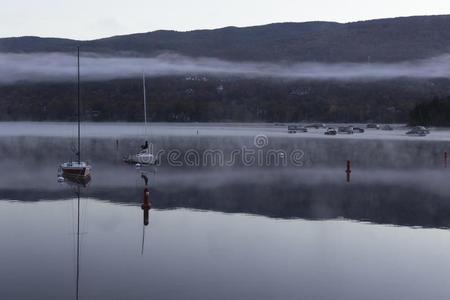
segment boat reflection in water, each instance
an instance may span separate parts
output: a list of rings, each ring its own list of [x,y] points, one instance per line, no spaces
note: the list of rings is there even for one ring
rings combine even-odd
[[[84,176],[70,175],[66,174],[63,174],[57,178],[63,178],[63,180],[59,180],[70,186],[81,187],[85,188],[88,187],[88,186],[91,181],[91,177],[90,175]]]

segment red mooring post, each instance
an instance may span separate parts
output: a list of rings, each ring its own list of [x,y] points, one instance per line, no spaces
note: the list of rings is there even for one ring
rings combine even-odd
[[[146,187],[145,186],[144,193],[144,199],[143,203],[141,207],[144,212],[144,224],[146,227],[149,223],[149,210],[151,209],[151,205],[149,201],[149,189]]]
[[[120,150],[119,149],[119,141],[120,140],[116,139],[116,151]]]
[[[347,177],[346,175],[347,181],[348,182],[350,182],[350,178],[351,168],[350,160],[347,160],[347,167],[346,171]]]
[[[447,152],[444,152],[444,168],[447,168],[448,154]]]

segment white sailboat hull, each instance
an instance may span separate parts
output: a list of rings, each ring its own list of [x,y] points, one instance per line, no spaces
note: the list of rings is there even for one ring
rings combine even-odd
[[[91,172],[91,166],[84,162],[79,162],[81,163],[75,162],[67,162],[62,164],[61,165],[60,167],[63,174],[63,175],[72,176],[83,176],[81,177],[89,176]]]
[[[130,155],[126,158],[124,158],[124,161],[128,163],[150,164],[154,164],[155,162],[154,155],[144,150],[137,154],[131,155]]]

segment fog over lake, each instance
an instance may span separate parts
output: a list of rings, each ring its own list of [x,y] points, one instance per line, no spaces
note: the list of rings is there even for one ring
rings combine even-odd
[[[336,63],[306,62],[233,62],[214,58],[196,57],[190,57],[174,54],[163,54],[149,58],[130,56],[115,56],[92,53],[84,53],[82,59],[82,72],[83,80],[106,80],[137,77],[144,73],[150,76],[182,75],[191,74],[204,74],[216,76],[236,76],[250,78],[271,78],[326,80],[349,80],[353,81],[368,80],[385,80],[402,78],[423,79],[450,78],[450,53],[424,59],[391,63],[348,63],[344,62]],[[63,53],[36,53],[30,54],[0,53],[0,83],[9,84],[19,81],[48,82],[73,81],[76,70],[76,56]]]

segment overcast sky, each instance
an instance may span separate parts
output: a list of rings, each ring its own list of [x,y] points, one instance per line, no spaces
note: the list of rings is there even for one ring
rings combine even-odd
[[[148,0],[87,0],[69,1],[47,0],[0,0],[0,37],[31,35],[50,37],[59,37],[81,39],[93,39],[115,35],[166,29],[184,31],[198,29],[209,29],[230,26],[241,26],[258,25],[276,22],[299,22],[319,20],[345,22],[391,17],[418,15],[450,14],[450,0],[379,0],[375,1],[359,0],[314,0],[310,1],[296,0],[222,0],[164,0],[160,1]]]

